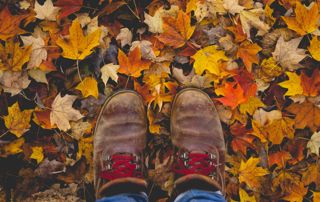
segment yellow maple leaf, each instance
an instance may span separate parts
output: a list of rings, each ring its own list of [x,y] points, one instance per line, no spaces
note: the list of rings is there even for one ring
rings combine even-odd
[[[265,59],[261,62],[260,67],[262,68],[259,68],[257,74],[259,78],[266,82],[270,82],[273,78],[281,75],[283,71],[283,68],[277,64],[277,63],[273,57],[271,57],[266,59]]]
[[[92,96],[96,98],[98,98],[98,86],[97,82],[94,78],[90,77],[87,77],[77,85],[76,89],[81,91],[83,97],[87,97],[91,95]]]
[[[280,86],[287,89],[289,90],[284,94],[287,96],[292,96],[299,95],[303,94],[303,89],[301,85],[301,78],[295,73],[290,72],[286,72],[286,73],[289,78],[289,80],[279,83]]]
[[[254,196],[249,196],[246,191],[241,188],[240,187],[239,192],[240,202],[256,202],[255,196],[253,195]]]
[[[252,157],[245,162],[243,161],[242,160],[240,165],[239,172],[239,179],[240,183],[243,182],[245,182],[248,186],[251,190],[252,189],[259,187],[260,183],[260,178],[268,174],[268,171],[265,169],[256,165],[261,161],[257,158]]]
[[[36,160],[38,164],[44,159],[43,148],[38,146],[35,146],[30,149],[32,149],[32,153],[30,157],[31,159],[35,159]]]
[[[19,42],[15,42],[13,38],[10,40],[6,41],[5,47],[0,44],[0,70],[2,70],[21,71],[24,64],[29,61],[30,57],[32,51],[31,46],[24,47],[20,47]]]
[[[77,60],[82,60],[86,57],[92,53],[92,49],[99,45],[99,42],[101,34],[101,29],[97,29],[97,30],[91,33],[86,36],[84,36],[80,23],[78,19],[75,19],[72,23],[69,29],[70,39],[67,41],[61,38],[59,38],[56,42],[63,50],[62,55],[65,59],[66,58]]]
[[[1,146],[0,151],[0,156],[3,157],[7,157],[8,155],[12,155],[17,154],[23,151],[21,148],[21,147],[24,143],[25,142],[24,138],[19,138],[15,140],[14,140],[8,144],[7,144],[3,146]]]
[[[320,201],[320,192],[313,192],[313,201],[315,202]]]
[[[239,111],[243,114],[247,113],[251,115],[253,115],[253,114],[256,110],[257,109],[260,107],[264,107],[265,106],[259,98],[251,96],[252,97],[249,97],[245,103],[240,104]]]
[[[31,115],[33,110],[28,110],[20,111],[20,109],[17,101],[15,104],[8,108],[8,115],[4,117],[5,126],[9,129],[9,131],[18,137],[21,137],[30,127],[30,121]]]
[[[218,75],[219,75],[221,71],[220,68],[222,61],[228,61],[228,57],[226,57],[224,51],[220,50],[217,50],[218,46],[214,45],[203,48],[195,53],[192,57],[195,61],[193,66],[196,74],[201,75],[206,70],[213,74]]]
[[[310,46],[308,47],[308,51],[309,51],[312,57],[313,58],[318,61],[320,61],[320,42],[316,36],[315,37],[314,36],[310,42]]]
[[[294,131],[295,131],[293,127],[294,123],[294,120],[287,117],[285,117],[280,119],[274,120],[270,123],[269,123],[265,126],[263,131],[264,131],[269,140],[274,144],[280,144],[282,141],[284,137],[286,137],[290,139],[293,139],[294,137]]]
[[[319,14],[318,5],[315,3],[311,4],[308,8],[299,2],[301,1],[296,1],[295,15],[297,16],[293,17],[282,17],[288,26],[288,28],[297,32],[298,34],[303,35],[316,31],[318,27],[318,22]]]

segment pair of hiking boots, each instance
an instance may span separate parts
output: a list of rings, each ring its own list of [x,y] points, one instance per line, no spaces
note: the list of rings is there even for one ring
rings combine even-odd
[[[94,182],[97,199],[103,197],[122,193],[135,192],[141,192],[145,190],[147,186],[143,152],[146,145],[147,127],[147,120],[145,108],[141,96],[133,91],[124,90],[112,95],[103,106],[97,121],[94,137]],[[197,189],[213,191],[220,191],[224,192],[224,175],[225,147],[224,138],[220,121],[216,110],[212,101],[206,93],[198,89],[188,88],[179,92],[176,96],[173,103],[171,113],[171,130],[172,142],[175,147],[174,162],[172,169],[175,174],[174,194],[179,194],[191,189]]]

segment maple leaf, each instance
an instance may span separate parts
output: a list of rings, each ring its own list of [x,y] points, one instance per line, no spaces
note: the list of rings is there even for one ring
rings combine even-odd
[[[319,95],[320,89],[320,75],[319,70],[315,69],[313,72],[311,77],[309,77],[304,73],[306,72],[302,72],[301,77],[301,85],[303,89],[303,94],[307,96],[315,97],[315,96]]]
[[[257,89],[257,85],[255,81],[254,75],[245,69],[239,69],[235,72],[237,73],[234,77],[234,78],[239,84],[243,90],[244,92],[244,96],[247,98],[251,96],[255,96],[256,94]]]
[[[245,102],[246,100],[246,98],[244,96],[244,92],[240,85],[236,83],[227,83],[222,87],[215,90],[215,91],[217,95],[222,95],[225,97],[218,98],[214,98],[226,106],[230,106],[233,110],[234,109],[240,104]]]
[[[141,59],[141,51],[139,47],[136,47],[135,49],[129,52],[128,56],[126,56],[124,52],[120,49],[119,48],[118,55],[118,59],[120,67],[118,70],[118,72],[126,75],[134,77],[138,77],[140,76],[142,71],[148,69],[151,63],[150,61],[142,60]]]
[[[246,129],[247,128],[243,125],[238,123],[234,123],[230,128],[230,131],[233,136],[233,138],[231,142],[231,146],[232,148],[235,152],[239,152],[238,151],[245,155],[247,154],[247,148],[251,148],[254,149],[255,147],[253,143],[255,137],[251,135],[250,134],[251,131]]]
[[[268,159],[268,163],[269,167],[270,167],[275,164],[279,167],[277,168],[284,168],[286,166],[286,162],[290,159],[292,158],[289,152],[285,151],[281,151],[277,152],[274,153],[270,154],[269,153]]]
[[[82,60],[86,57],[92,53],[92,49],[99,45],[99,42],[101,33],[101,29],[97,29],[97,30],[91,33],[86,36],[84,36],[78,19],[74,19],[69,29],[70,38],[68,42],[67,42],[61,38],[59,38],[56,42],[63,50],[62,55],[63,57],[76,60]]]
[[[283,37],[282,36],[278,39],[275,50],[272,54],[274,58],[282,67],[287,68],[290,70],[295,70],[301,67],[302,66],[298,63],[306,57],[305,50],[303,49],[298,48],[301,38],[290,39],[292,40],[285,42]]]
[[[50,0],[46,0],[43,5],[40,5],[37,0],[35,3],[34,11],[36,12],[36,18],[44,20],[45,19],[51,21],[55,21],[57,16],[60,9],[61,8],[55,7],[54,8],[52,1]]]
[[[80,10],[83,4],[83,0],[59,0],[55,2],[55,5],[61,8],[59,16],[60,19],[64,18],[70,15],[71,14],[76,12]]]
[[[246,8],[244,7],[239,5],[239,0],[224,0],[223,3],[223,7],[230,13],[234,15],[237,13],[239,13]]]
[[[248,41],[242,42],[238,49],[237,53],[237,57],[241,58],[245,66],[250,73],[252,69],[252,64],[258,64],[259,62],[258,52],[259,52],[262,50],[260,46],[254,43],[253,44]]]
[[[285,93],[286,96],[290,96],[301,95],[303,93],[303,89],[301,85],[301,80],[299,76],[295,73],[290,72],[286,72],[286,74],[289,78],[289,80],[279,83],[279,87],[280,86],[287,89],[289,90]]]
[[[320,41],[319,41],[317,36],[315,36],[315,38],[314,36],[310,42],[310,46],[307,48],[310,53],[312,57],[313,58],[318,61],[320,61]]]
[[[127,28],[123,28],[119,31],[121,32],[116,36],[116,40],[120,40],[121,43],[121,47],[124,47],[126,45],[131,45],[132,39],[133,36],[131,31]]]
[[[118,78],[117,72],[120,67],[119,65],[115,65],[112,63],[108,63],[110,64],[105,64],[100,70],[102,75],[101,76],[102,79],[105,84],[108,82],[108,81],[110,77],[113,81],[117,82]]]
[[[303,201],[304,196],[307,194],[308,190],[308,188],[304,186],[305,185],[301,182],[299,181],[295,183],[292,183],[289,187],[287,191],[287,195],[284,197],[282,199],[290,201]]]
[[[287,17],[283,16],[282,18],[286,23],[287,24],[289,29],[296,31],[298,34],[303,35],[314,32],[318,29],[318,20],[319,16],[318,12],[318,7],[317,3],[314,3],[309,6],[309,8],[307,8],[298,1],[296,3],[295,13],[296,17]]]
[[[260,182],[259,182],[261,177],[266,175],[269,174],[267,170],[265,168],[259,167],[257,166],[260,160],[257,158],[251,157],[251,158],[246,161],[247,162],[241,161],[241,162],[239,170],[239,179],[240,183],[243,182],[245,182],[250,189],[255,189],[260,186]]]
[[[220,66],[222,61],[228,61],[228,57],[226,57],[224,51],[220,50],[217,50],[218,46],[214,45],[210,46],[208,46],[196,52],[192,57],[195,61],[193,65],[196,74],[201,75],[206,70],[211,73],[217,75],[219,75],[221,71]]]
[[[315,202],[316,201],[320,201],[320,192],[313,192],[313,201]]]
[[[278,65],[273,57],[269,57],[271,58],[265,59],[263,60],[260,65],[261,68],[257,70],[259,72],[257,73],[259,78],[266,82],[270,82],[274,77],[280,76],[283,72],[283,71],[282,67],[278,66]]]
[[[320,154],[319,155],[320,143],[320,131],[318,132],[314,132],[312,136],[311,137],[311,138],[308,142],[307,147],[310,151],[310,153],[313,153],[317,155],[318,157]]]
[[[27,36],[21,36],[21,38],[24,44],[24,46],[28,46],[26,47],[27,49],[30,45],[31,46],[32,52],[30,58],[30,60],[27,67],[29,69],[36,67],[39,67],[42,62],[42,61],[47,59],[47,51],[45,47],[45,43],[43,39],[41,37]]]
[[[87,77],[79,83],[76,88],[78,90],[80,90],[84,98],[85,97],[92,96],[96,98],[98,98],[98,93],[99,95],[98,88],[98,84],[96,80],[94,78],[90,77]]]
[[[190,38],[195,30],[195,26],[191,26],[191,19],[189,15],[180,10],[179,10],[178,14],[176,19],[175,19],[171,17],[164,17],[163,20],[163,33],[161,33],[158,37],[159,40],[165,44],[174,48],[178,48],[184,46]]]
[[[7,6],[1,10],[0,13],[0,39],[5,41],[14,36],[18,34],[21,34],[25,32],[25,31],[20,28],[19,27],[20,22],[25,18],[26,18],[26,15],[12,15],[9,10]]]
[[[9,131],[17,137],[21,137],[25,132],[29,130],[30,126],[30,120],[33,110],[28,110],[20,111],[20,108],[18,102],[17,102],[8,108],[8,115],[4,117],[5,126],[7,127]]]
[[[36,160],[38,164],[44,159],[43,148],[38,146],[33,146],[35,147],[31,147],[32,151],[31,155],[30,156],[31,159],[35,159]]]
[[[52,110],[50,114],[50,119],[51,125],[52,125],[56,124],[59,129],[65,131],[66,131],[71,128],[69,121],[76,121],[82,118],[83,117],[78,111],[71,107],[73,103],[77,97],[72,95],[66,95],[63,97],[61,97],[60,93],[59,93],[54,100],[52,104]]]
[[[282,141],[284,137],[286,137],[290,139],[293,139],[294,137],[294,130],[293,126],[294,124],[294,120],[287,117],[285,117],[283,118],[274,120],[270,123],[265,126],[264,125],[264,130],[263,130],[266,135],[267,139],[271,141],[274,144],[281,144]]]
[[[255,196],[253,195],[254,196],[249,196],[246,191],[241,188],[240,187],[239,192],[240,202],[256,202]]]
[[[2,85],[1,87],[3,88],[4,92],[8,92],[12,94],[12,96],[13,96],[21,92],[21,90],[22,90],[28,87],[31,81],[28,78],[28,76],[26,72],[20,72],[4,71],[0,77],[0,84]],[[1,70],[0,72],[1,74]]]
[[[240,104],[239,109],[239,111],[243,114],[247,113],[251,115],[253,115],[256,110],[261,107],[264,107],[265,106],[260,99],[256,97],[250,96],[245,103]]]
[[[0,147],[0,156],[3,157],[7,157],[8,155],[12,155],[17,154],[23,152],[23,150],[21,148],[25,142],[25,139],[23,137],[12,141],[8,144],[4,145]]]
[[[286,108],[288,112],[295,114],[295,127],[299,129],[304,129],[305,127],[309,127],[312,131],[316,131],[320,126],[320,108],[316,105],[308,101],[306,101],[301,104],[297,103],[295,103],[291,104],[288,108]]]
[[[250,29],[253,27],[257,29],[258,31],[257,35],[263,35],[267,33],[270,28],[267,24],[263,22],[260,18],[264,13],[264,10],[260,8],[257,9],[245,10],[240,11],[240,20],[242,25],[243,31],[247,36],[248,39],[252,38],[251,37],[250,33]]]
[[[24,47],[24,48],[19,46],[19,43],[15,43],[13,38],[12,40],[7,41],[4,47],[0,43],[0,70],[2,70],[21,71],[24,64],[29,61],[30,57],[32,51],[31,46]]]

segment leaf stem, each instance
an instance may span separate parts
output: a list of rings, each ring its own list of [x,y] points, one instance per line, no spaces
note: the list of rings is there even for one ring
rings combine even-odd
[[[79,64],[79,60],[76,60],[77,70],[80,81],[82,82],[82,78],[80,72]]]
[[[130,77],[129,75],[125,85],[125,90],[127,87],[128,83],[130,79]]]

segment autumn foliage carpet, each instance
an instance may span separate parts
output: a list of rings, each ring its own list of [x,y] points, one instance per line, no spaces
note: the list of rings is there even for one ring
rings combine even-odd
[[[319,158],[320,136],[320,44],[319,36],[320,1],[269,0],[112,0],[9,0],[0,2],[0,200],[33,201],[94,201],[92,168],[93,130],[99,110],[105,99],[114,91],[121,89],[134,89],[142,95],[146,105],[149,124],[148,144],[146,150],[146,163],[150,183],[148,191],[151,201],[166,200],[171,193],[174,175],[169,171],[173,160],[169,126],[171,101],[178,90],[190,86],[206,91],[215,103],[223,126],[227,148],[226,159],[226,191],[228,201],[320,201],[320,165]]]

